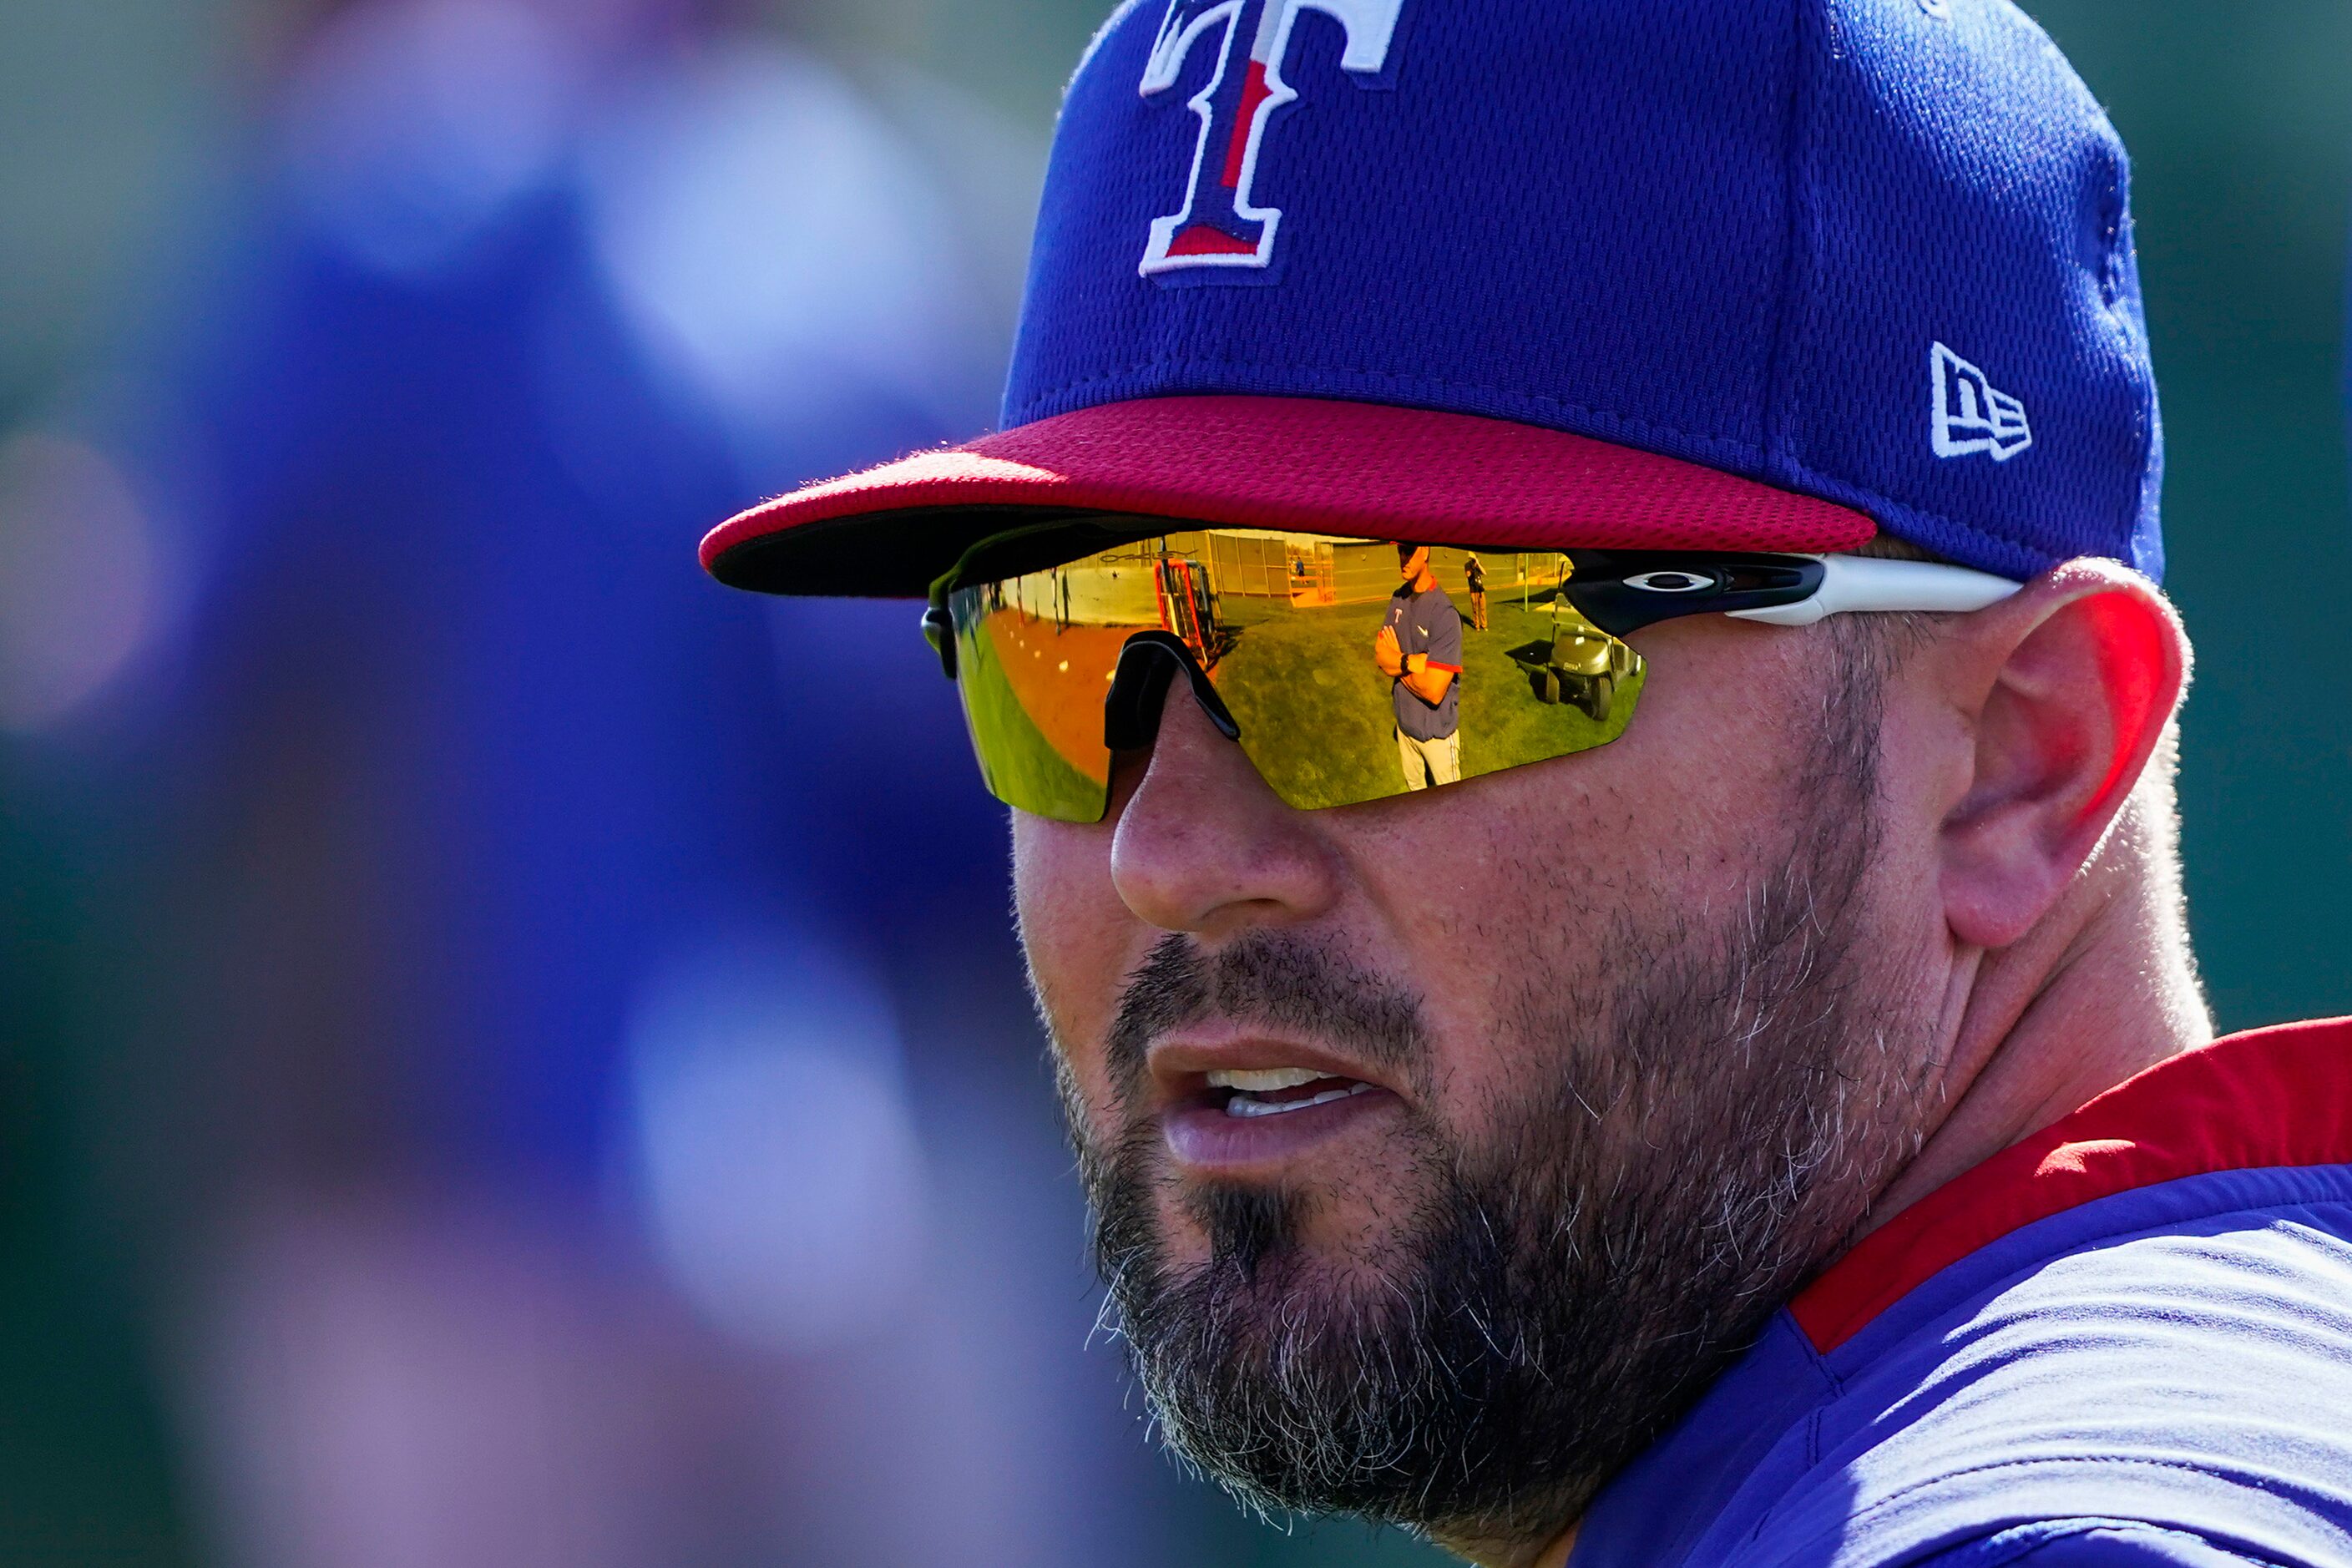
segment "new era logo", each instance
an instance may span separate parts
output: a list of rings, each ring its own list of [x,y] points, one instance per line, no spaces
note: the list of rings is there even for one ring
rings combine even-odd
[[[1987,452],[1996,462],[2007,462],[2032,446],[2032,436],[2026,410],[2018,398],[1994,389],[1982,371],[1940,342],[1935,342],[1931,353],[1931,426],[1933,451],[1941,459]]]

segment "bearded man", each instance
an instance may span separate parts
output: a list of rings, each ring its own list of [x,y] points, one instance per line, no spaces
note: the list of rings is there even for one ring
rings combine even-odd
[[[1249,1502],[1400,1521],[1484,1565],[2352,1563],[2352,1026],[2314,1023],[2214,1041],[2181,910],[2171,781],[2189,645],[2160,588],[2159,434],[2117,140],[2055,47],[2006,0],[1175,0],[1122,7],[1079,67],[1060,123],[1003,433],[771,501],[713,532],[703,560],[723,582],[775,592],[929,595],[924,626],[962,691],[984,780],[1012,808],[1018,915],[1119,1321],[1167,1439]],[[1363,659],[1388,592],[1374,541],[1407,541],[1449,576],[1475,551],[1518,585],[1452,675],[1480,713],[1459,780],[1409,793],[1385,750],[1395,671]],[[1312,595],[1255,561],[1316,562]]]

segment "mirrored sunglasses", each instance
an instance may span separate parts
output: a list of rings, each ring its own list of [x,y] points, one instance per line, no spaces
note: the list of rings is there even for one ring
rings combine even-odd
[[[961,691],[982,777],[997,798],[1020,810],[1064,822],[1098,823],[1108,811],[1116,759],[1150,746],[1169,688],[1178,679],[1286,804],[1303,810],[1362,804],[1594,749],[1622,735],[1640,706],[1648,669],[1626,637],[1663,620],[1708,612],[1789,626],[1853,611],[1969,611],[2016,591],[2011,581],[1956,566],[1864,557],[1463,547],[1202,525],[1171,531],[1166,519],[1108,517],[1016,530],[981,542],[933,587],[924,629]]]

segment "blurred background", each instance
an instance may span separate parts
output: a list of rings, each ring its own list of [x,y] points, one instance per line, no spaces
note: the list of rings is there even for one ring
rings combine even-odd
[[[748,498],[990,424],[1056,94],[1105,5],[1080,0],[0,0],[0,1560],[19,1563],[383,1568],[1421,1563],[1437,1556],[1397,1536],[1255,1522],[1158,1457],[1096,1319],[1076,1196],[1007,923],[1001,820],[976,784],[952,702],[902,605],[769,605],[715,590],[691,564],[698,532]],[[2031,5],[2109,105],[2137,158],[2135,205],[2168,430],[2171,583],[2200,648],[2184,786],[2191,914],[2224,1026],[2352,1010],[2352,492],[2345,470],[2345,264],[2352,197],[2352,0],[2045,0]],[[854,725],[810,698],[807,671],[852,659],[893,683],[890,725]]]

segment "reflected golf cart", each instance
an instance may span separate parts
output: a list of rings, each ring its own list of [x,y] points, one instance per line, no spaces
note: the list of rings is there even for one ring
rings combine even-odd
[[[1619,689],[1640,669],[1640,656],[1623,642],[1600,630],[1569,603],[1564,592],[1557,592],[1551,604],[1551,637],[1511,650],[1510,657],[1527,672],[1536,699],[1545,704],[1568,704],[1580,710],[1597,723],[1608,721]]]

